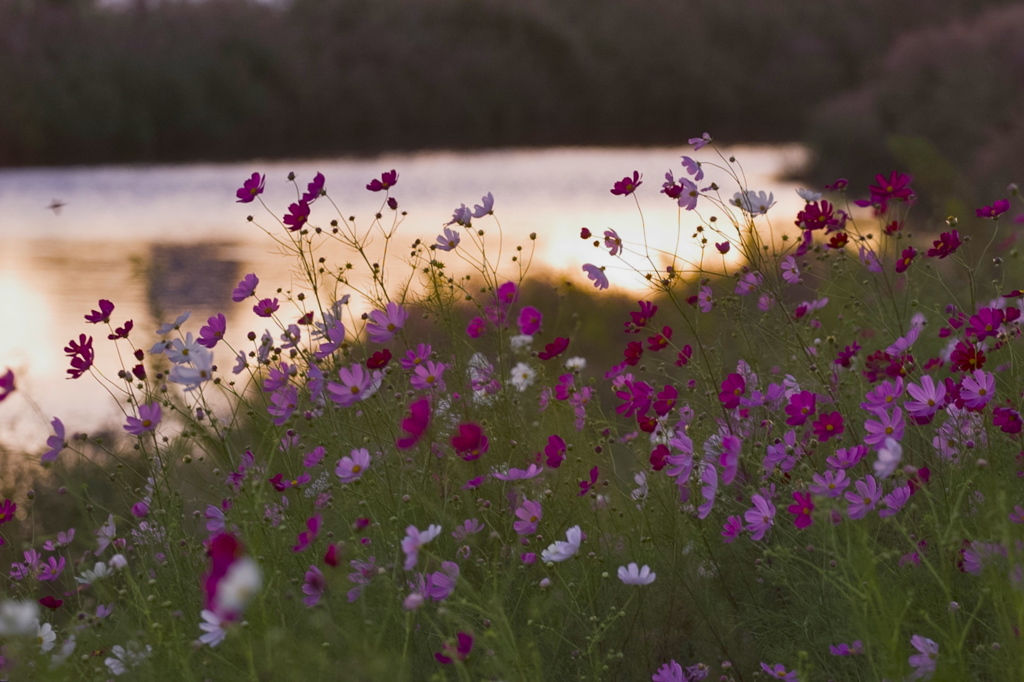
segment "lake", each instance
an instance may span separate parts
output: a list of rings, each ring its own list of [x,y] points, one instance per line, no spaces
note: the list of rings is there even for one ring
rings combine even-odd
[[[212,164],[0,169],[0,294],[7,320],[0,338],[0,373],[11,367],[17,375],[18,392],[0,404],[0,442],[32,452],[42,451],[52,417],[61,417],[70,433],[124,422],[113,399],[92,379],[66,380],[65,344],[83,332],[96,338],[97,366],[114,379],[119,366],[105,327],[88,324],[82,319],[103,297],[115,302],[114,322],[135,321],[134,341],[146,350],[154,343],[154,329],[188,309],[194,314],[186,328],[197,334],[207,317],[221,311],[228,315],[228,337],[239,342],[248,330],[266,327],[247,304],[232,304],[229,293],[244,273],[258,273],[262,291],[299,286],[291,260],[281,257],[273,240],[245,219],[252,214],[266,228],[284,232],[258,203],[236,204],[235,192],[254,171],[267,174],[264,202],[282,217],[297,194],[285,177],[293,171],[302,190],[317,171],[325,174],[327,191],[344,216],[354,215],[362,228],[369,226],[384,196],[364,189],[369,181],[394,168],[400,176],[392,192],[407,215],[394,242],[392,266],[408,272],[401,260],[416,237],[431,244],[460,203],[472,206],[492,191],[501,228],[502,264],[512,276],[510,258],[517,243],[530,250],[529,233],[538,234],[531,273],[564,276],[586,285],[583,263],[607,265],[613,289],[644,292],[644,279],[578,238],[582,226],[600,235],[611,226],[628,242],[641,240],[641,218],[634,198],[611,195],[612,184],[637,169],[645,181],[637,193],[649,245],[691,259],[700,257],[690,237],[697,219],[658,192],[667,169],[682,177],[680,155],[687,153],[704,162],[708,178],[719,183],[728,199],[737,187],[709,163],[725,163],[708,148],[694,153],[685,148],[555,148],[551,149],[393,154],[371,159],[330,159]],[[722,149],[741,163],[748,189],[773,192],[779,203],[768,215],[779,226],[790,224],[803,202],[795,193],[796,185],[782,179],[803,164],[807,152],[797,144]],[[495,253],[498,230],[492,217],[473,222],[487,233],[489,253]],[[314,207],[312,223],[325,225],[336,216],[322,200]],[[214,360],[227,372],[233,359],[218,347]],[[717,214],[708,203],[700,211],[706,217]]]

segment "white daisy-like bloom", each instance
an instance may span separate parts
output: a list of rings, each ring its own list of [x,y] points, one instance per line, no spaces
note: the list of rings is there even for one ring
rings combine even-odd
[[[764,215],[775,203],[773,193],[748,191],[735,193],[731,203],[750,215]]]
[[[4,600],[0,605],[0,636],[11,636],[36,634],[38,626],[39,608],[37,603],[29,601]]]
[[[138,665],[152,653],[152,647],[147,644],[144,650],[137,643],[130,643],[127,648],[120,645],[116,645],[112,647],[111,652],[114,656],[105,658],[104,663],[112,674],[119,676],[127,673],[129,669]]]
[[[512,370],[511,383],[521,392],[525,391],[534,381],[536,373],[530,366],[520,361]]]
[[[119,553],[110,558],[110,567],[113,569],[120,570],[126,567],[128,562],[124,555]]]
[[[878,449],[878,459],[873,465],[875,474],[880,478],[886,478],[894,472],[900,463],[902,456],[902,445],[891,437],[887,437],[882,448]]]
[[[510,337],[510,344],[512,351],[520,351],[530,346],[534,340],[532,335],[521,334]]]
[[[47,623],[39,624],[37,621],[37,640],[43,653],[50,651],[54,647],[56,639],[56,634],[51,624]]]
[[[645,565],[641,568],[633,561],[626,566],[620,566],[618,569],[618,577],[625,585],[650,585],[656,578],[656,574],[650,570],[649,566]]]
[[[587,365],[586,359],[582,357],[576,356],[566,360],[564,364],[565,368],[571,371],[581,371],[585,369]]]
[[[202,621],[198,627],[205,633],[199,637],[198,641],[211,647],[215,647],[225,639],[226,635],[226,631],[225,626],[229,624],[212,611],[204,609],[201,613]]]
[[[576,555],[582,541],[582,532],[580,526],[576,525],[567,530],[566,535],[568,541],[556,541],[543,551],[541,557],[543,562],[559,562],[564,561]]]
[[[51,668],[56,668],[63,664],[73,652],[77,643],[75,635],[67,637],[58,652],[51,657]]]
[[[262,587],[262,571],[258,563],[250,557],[244,557],[231,564],[226,574],[217,584],[214,602],[217,612],[238,614],[244,610],[253,597]]]
[[[822,198],[822,193],[811,190],[802,188],[797,188],[796,193],[803,199],[809,203],[817,201]]]
[[[645,472],[641,471],[634,475],[634,481],[639,487],[631,492],[631,499],[635,500],[644,501],[648,495],[649,489]]]
[[[76,582],[83,584],[91,584],[98,580],[111,576],[114,571],[104,562],[101,561],[96,563],[93,569],[83,571],[82,575],[75,578]]]

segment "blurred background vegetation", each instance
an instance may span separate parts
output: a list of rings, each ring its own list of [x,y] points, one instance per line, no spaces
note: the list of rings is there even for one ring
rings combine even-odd
[[[816,182],[898,167],[936,171],[936,164],[953,164],[975,184],[1001,187],[1024,172],[1024,6],[1011,0],[772,0],[280,0],[2,0],[0,15],[0,166],[353,155],[399,150],[564,145],[675,145],[706,130],[730,142],[807,141],[818,158],[810,172]],[[957,174],[937,172],[940,182],[956,184]]]

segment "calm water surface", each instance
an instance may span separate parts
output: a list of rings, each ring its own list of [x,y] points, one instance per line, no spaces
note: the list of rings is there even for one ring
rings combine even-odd
[[[345,216],[356,216],[359,226],[368,227],[384,196],[366,191],[365,185],[384,170],[398,169],[399,180],[392,193],[408,214],[400,228],[388,267],[409,271],[400,259],[417,236],[431,244],[457,205],[479,203],[482,195],[492,191],[501,228],[502,264],[513,274],[509,260],[517,243],[529,249],[529,233],[538,233],[532,270],[586,282],[580,267],[587,262],[607,265],[613,288],[643,291],[643,279],[578,239],[581,226],[600,234],[612,226],[628,241],[640,241],[644,230],[651,246],[692,259],[700,256],[690,239],[695,217],[684,212],[681,230],[676,205],[658,192],[666,169],[680,176],[682,148],[646,149],[563,149],[393,155],[370,160],[333,159],[193,165],[0,170],[0,300],[5,308],[0,344],[0,372],[12,367],[17,375],[18,392],[0,405],[0,442],[40,452],[53,416],[60,416],[71,433],[123,421],[112,398],[91,378],[65,380],[68,362],[61,349],[81,332],[94,336],[98,366],[113,377],[120,366],[105,330],[82,319],[103,297],[115,302],[114,321],[135,320],[134,342],[148,350],[156,327],[187,309],[194,313],[186,328],[196,333],[210,314],[226,313],[230,338],[239,343],[250,329],[261,333],[265,326],[248,305],[232,304],[229,293],[242,274],[257,272],[264,292],[299,285],[290,260],[280,256],[274,241],[245,219],[251,214],[266,227],[281,230],[259,204],[235,204],[235,191],[255,170],[268,176],[263,201],[280,216],[294,200],[295,189],[285,178],[293,171],[303,188],[318,170],[326,175],[328,193]],[[789,145],[724,149],[740,161],[749,189],[772,191],[780,204],[770,213],[781,226],[790,222],[801,204],[794,185],[779,179],[804,161],[804,149]],[[610,195],[612,183],[635,170],[642,172],[645,181],[638,194],[644,222],[633,198]],[[473,222],[486,231],[489,253],[497,254],[498,230],[493,218]],[[326,201],[316,204],[311,221],[324,226],[337,215]],[[727,198],[737,189],[724,173],[707,167],[708,181],[717,180]],[[232,364],[228,351],[217,349],[214,360],[225,370]],[[707,149],[692,155],[709,163],[723,161]],[[55,201],[66,204],[57,211],[47,208]],[[706,204],[705,216],[717,213]],[[343,261],[352,254],[334,253]]]

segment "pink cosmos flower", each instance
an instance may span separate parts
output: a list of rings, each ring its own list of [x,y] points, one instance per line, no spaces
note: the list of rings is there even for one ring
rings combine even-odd
[[[440,525],[435,524],[431,524],[426,531],[420,531],[413,525],[408,526],[406,530],[406,537],[402,540],[401,545],[402,550],[405,555],[404,569],[408,571],[414,568],[418,560],[418,552],[423,546],[431,541],[439,535],[442,529]]]
[[[719,463],[722,468],[722,475],[721,482],[725,485],[731,484],[737,475],[742,442],[740,438],[734,435],[730,434],[722,437],[721,442],[721,450],[719,456]]]
[[[138,417],[132,416],[127,416],[127,422],[123,427],[125,431],[131,435],[138,436],[143,433],[153,431],[161,421],[162,415],[161,406],[157,401],[150,404],[139,405],[138,410]]]
[[[436,601],[442,601],[448,598],[454,590],[458,578],[460,574],[460,570],[457,564],[451,561],[444,561],[441,566],[441,570],[424,577],[424,583],[423,587],[425,596]]]
[[[542,468],[537,463],[531,463],[527,469],[510,468],[506,471],[494,471],[491,475],[495,478],[500,480],[509,481],[528,480],[536,477],[542,472]]]
[[[831,655],[838,656],[846,656],[859,655],[864,653],[863,646],[861,640],[856,640],[851,644],[841,643],[837,645],[830,645],[829,649]]]
[[[700,310],[705,313],[710,312],[713,306],[713,294],[711,288],[704,284],[700,289],[697,295],[697,304]]]
[[[734,542],[743,530],[743,521],[740,516],[733,515],[726,518],[721,534],[724,542],[728,544]]]
[[[343,456],[339,461],[336,467],[335,472],[341,481],[345,483],[350,483],[359,479],[370,465],[371,459],[369,452],[366,448],[352,449],[350,456]]]
[[[879,516],[883,518],[893,516],[901,510],[909,499],[911,494],[911,488],[908,484],[895,489],[889,494],[884,497],[882,501],[886,508],[879,511]]]
[[[309,547],[318,535],[322,522],[322,516],[317,514],[307,520],[306,524],[307,530],[299,533],[297,537],[297,544],[292,547],[292,551],[297,553],[303,551]]]
[[[718,485],[718,474],[713,464],[707,463],[701,475],[702,484],[701,491],[704,501],[698,508],[698,518],[702,520],[706,518],[710,513],[714,505],[717,493]]]
[[[849,504],[848,511],[850,519],[859,520],[875,507],[881,495],[881,491],[873,477],[869,475],[864,479],[855,482],[856,491],[850,491],[844,494]]]
[[[366,189],[373,192],[386,191],[388,190],[397,183],[398,175],[397,170],[393,169],[387,172],[383,172],[380,179],[373,179],[366,187]]]
[[[532,306],[526,306],[520,311],[517,322],[521,334],[526,335],[532,335],[539,331],[543,318],[541,312]]]
[[[55,417],[50,424],[54,430],[54,435],[48,437],[46,444],[50,449],[41,456],[40,460],[44,463],[55,461],[63,449],[68,445],[65,435],[65,428],[61,420]]]
[[[711,143],[712,139],[709,133],[705,132],[699,137],[689,138],[687,143],[693,146],[694,151],[696,151]]]
[[[604,268],[591,264],[584,264],[582,268],[590,280],[594,282],[595,289],[604,290],[609,288],[609,281],[607,276],[604,271]]]
[[[460,235],[458,231],[454,230],[447,226],[443,227],[443,234],[438,235],[436,243],[433,247],[439,250],[449,252],[456,248],[460,242]]]
[[[652,677],[652,682],[689,682],[689,676],[684,674],[682,666],[673,659],[668,663],[662,665]]]
[[[279,302],[277,298],[263,298],[259,302],[253,306],[253,310],[259,317],[270,318],[279,308]]]
[[[926,419],[932,417],[945,403],[946,390],[944,384],[935,382],[930,375],[923,375],[920,386],[912,382],[907,385],[907,392],[914,400],[904,401],[904,406],[912,417]]]
[[[614,229],[609,228],[604,233],[604,246],[609,249],[609,255],[614,257],[620,253],[622,249],[622,240]]]
[[[1010,407],[996,407],[993,411],[993,425],[999,427],[1002,432],[1012,434],[1020,433],[1024,427],[1024,423],[1019,412]]]
[[[842,468],[836,472],[829,470],[822,474],[815,473],[812,478],[812,484],[808,487],[812,493],[837,499],[851,482]]]
[[[751,533],[751,538],[756,541],[760,541],[771,527],[774,525],[774,521],[776,510],[774,506],[770,501],[760,494],[756,494],[750,499],[754,506],[745,512],[744,517],[746,522],[745,529]]]
[[[258,277],[253,273],[249,273],[238,283],[232,293],[232,301],[238,303],[255,294],[255,289],[259,282]]]
[[[259,195],[263,193],[265,186],[265,176],[255,171],[250,178],[244,182],[242,187],[236,191],[237,203],[250,203]]]
[[[905,425],[902,410],[896,406],[891,414],[886,412],[876,412],[877,419],[870,419],[865,422],[864,427],[868,434],[864,439],[864,444],[880,447],[887,437],[898,441],[903,439]]]
[[[911,644],[919,652],[908,657],[908,663],[914,668],[909,679],[930,679],[936,672],[939,645],[932,640],[918,635],[912,635]]]
[[[326,587],[326,582],[322,572],[315,565],[311,565],[309,570],[305,573],[302,591],[306,595],[303,599],[303,603],[308,607],[313,607],[318,603]]]
[[[401,421],[401,428],[409,435],[398,438],[395,445],[400,449],[408,449],[413,447],[428,428],[430,421],[431,414],[429,401],[425,398],[410,404],[410,415]]]
[[[365,327],[371,341],[375,343],[385,343],[391,340],[399,330],[403,328],[408,316],[407,311],[399,304],[392,302],[388,302],[385,311],[374,310],[369,313],[369,321]]]
[[[331,400],[343,407],[347,407],[368,397],[372,381],[372,376],[362,365],[356,364],[349,367],[339,368],[338,375],[341,383],[328,382],[326,391]]]
[[[519,520],[515,521],[513,525],[516,532],[520,535],[536,534],[539,521],[542,517],[542,508],[541,504],[527,499],[516,509],[515,515]]]
[[[973,410],[982,410],[995,395],[995,380],[994,375],[979,369],[973,371],[970,375],[964,378],[961,384],[960,396],[967,408]]]
[[[403,369],[412,370],[419,365],[429,359],[432,352],[431,345],[422,343],[417,345],[416,350],[409,350],[406,354],[399,362]]]
[[[446,390],[446,386],[443,376],[446,366],[442,363],[438,363],[429,360],[424,363],[416,366],[410,379],[410,383],[412,387],[418,390],[434,390],[442,392]]]
[[[6,498],[2,504],[0,504],[0,525],[13,519],[17,508],[17,504]]]
[[[800,682],[796,671],[787,671],[781,663],[778,663],[773,666],[769,666],[767,663],[761,662],[761,668],[767,673],[770,678],[774,679],[783,680],[783,682]]]
[[[802,529],[810,526],[813,522],[811,514],[815,508],[815,506],[810,495],[799,492],[794,492],[793,497],[796,503],[787,507],[787,511],[795,516],[794,520],[794,524],[797,528]]]
[[[790,255],[783,258],[780,267],[782,272],[782,276],[785,281],[790,284],[796,284],[800,283],[800,272],[794,257]]]

